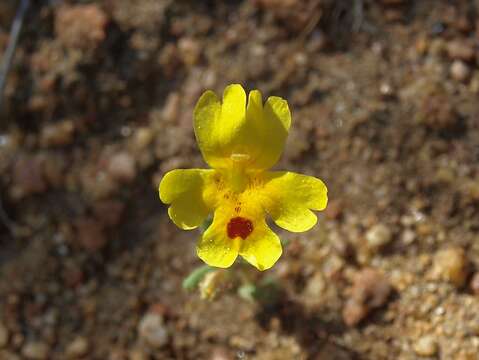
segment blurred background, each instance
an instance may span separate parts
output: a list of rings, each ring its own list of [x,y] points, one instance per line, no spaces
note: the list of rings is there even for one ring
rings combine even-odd
[[[414,0],[254,0],[232,1],[114,0],[79,1],[1,0],[0,5],[0,50],[4,83],[0,113],[0,359],[97,359],[102,360],[195,359],[221,360],[238,359],[445,359],[474,360],[479,352],[479,36],[479,1]],[[280,261],[266,274],[274,279],[282,294],[273,302],[250,302],[230,291],[210,302],[182,289],[182,279],[201,263],[194,252],[198,231],[182,232],[170,222],[156,192],[160,178],[169,169],[204,167],[192,130],[192,108],[205,88],[221,93],[226,85],[234,82],[288,99],[293,116],[293,127],[279,169],[298,171],[323,179],[328,184],[330,203],[314,229],[306,234],[279,233],[289,243]],[[7,46],[15,40],[11,30],[15,20],[20,34],[9,70]]]

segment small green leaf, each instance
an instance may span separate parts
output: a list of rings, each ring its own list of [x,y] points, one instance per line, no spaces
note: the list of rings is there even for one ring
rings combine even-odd
[[[255,294],[257,290],[256,286],[253,284],[245,284],[238,288],[238,295],[242,298],[249,301],[255,301]]]
[[[194,270],[183,280],[182,285],[183,288],[190,291],[196,289],[201,281],[204,277],[207,274],[212,271],[216,270],[216,269],[207,265],[204,265],[199,267]]]

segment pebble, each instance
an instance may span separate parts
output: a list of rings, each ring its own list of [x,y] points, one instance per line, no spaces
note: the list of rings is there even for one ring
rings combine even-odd
[[[102,199],[110,196],[118,190],[118,183],[114,180],[110,174],[105,171],[102,171],[93,167],[85,167],[80,174],[80,180],[84,193],[89,197],[93,199]]]
[[[112,178],[119,181],[127,183],[133,181],[137,175],[136,168],[136,163],[134,157],[127,152],[121,152],[113,155],[109,160],[108,167],[108,171]]]
[[[125,209],[125,205],[121,201],[115,200],[100,200],[93,205],[93,212],[96,218],[104,225],[108,227],[112,227],[118,225],[121,221]]]
[[[409,229],[406,229],[401,235],[401,239],[403,244],[408,245],[412,244],[416,239],[416,234],[413,230]]]
[[[392,290],[392,288],[387,278],[377,270],[371,268],[367,268],[362,270],[356,275],[350,290],[350,295],[345,304],[343,311],[343,321],[349,326],[354,326],[367,316],[372,309],[377,308],[385,304]]]
[[[468,262],[464,250],[458,247],[452,247],[437,251],[434,257],[433,270],[433,278],[437,280],[443,280],[451,283],[457,287],[461,287],[465,284],[468,273]]]
[[[168,343],[169,336],[168,331],[164,323],[163,317],[159,314],[153,313],[147,313],[141,320],[139,324],[138,329],[139,337],[143,340],[149,345],[155,348],[160,348]]]
[[[475,295],[479,295],[479,272],[476,272],[472,277],[470,282],[470,286],[471,290]]]
[[[153,132],[150,128],[146,127],[139,127],[135,132],[132,139],[132,145],[135,150],[141,150],[145,148],[149,145],[150,145],[154,137],[154,133]]]
[[[421,120],[425,125],[434,130],[444,131],[455,127],[461,119],[455,108],[451,103],[449,97],[445,95],[432,95],[424,98],[420,107],[419,112]]]
[[[306,297],[307,299],[312,298],[318,298],[323,294],[325,289],[326,289],[326,282],[322,273],[323,272],[317,272],[308,282],[306,287],[305,290]]]
[[[84,356],[88,353],[89,349],[89,344],[87,339],[83,337],[78,337],[75,339],[67,346],[66,351],[66,355],[69,359],[73,359],[80,358]]]
[[[199,42],[187,37],[184,37],[179,40],[178,45],[179,54],[181,59],[187,66],[191,66],[196,64],[200,58],[201,52],[201,46]]]
[[[467,80],[470,76],[471,72],[467,64],[460,60],[455,60],[451,65],[450,69],[450,73],[452,77],[454,80],[462,82]]]
[[[472,61],[475,58],[474,43],[462,40],[455,40],[447,43],[447,52],[449,57],[454,60],[460,60],[468,62]]]
[[[209,360],[232,360],[235,358],[228,352],[227,348],[222,347],[218,347],[212,350]]]
[[[12,352],[6,350],[2,351],[0,349],[0,359],[3,360],[22,360],[19,356]]]
[[[337,219],[342,215],[343,209],[344,206],[340,200],[331,200],[333,201],[329,202],[327,207],[325,210],[325,215],[328,219],[333,220]]]
[[[21,199],[29,195],[45,192],[47,188],[43,170],[43,165],[41,159],[37,156],[29,156],[25,155],[19,157],[14,164],[12,173],[13,177],[13,185],[11,189],[11,196],[15,199]]]
[[[0,324],[0,348],[2,348],[6,346],[8,342],[9,337],[9,333],[7,328],[1,323]]]
[[[392,86],[388,83],[382,83],[380,86],[379,91],[381,95],[384,99],[389,99],[394,97],[394,90]]]
[[[84,217],[86,218],[81,218],[76,222],[77,234],[77,240],[80,245],[86,250],[93,253],[98,251],[102,249],[106,244],[108,240],[104,232],[103,225],[95,219]]]
[[[384,224],[375,224],[366,234],[366,238],[368,246],[371,249],[376,250],[381,248],[390,242],[392,238],[392,233],[388,226]]]
[[[83,4],[73,6],[67,5],[57,8],[55,19],[55,33],[62,44],[66,47],[86,50],[96,48],[106,37],[106,29],[108,22],[108,18],[105,12],[96,4]]]
[[[144,350],[140,349],[134,349],[129,352],[129,360],[149,360],[150,358],[150,357]]]
[[[75,128],[73,121],[69,120],[65,120],[57,123],[48,124],[42,128],[40,136],[40,142],[44,147],[55,146],[60,146],[70,144],[73,140],[73,136]]]
[[[22,355],[26,358],[30,360],[44,360],[49,358],[49,355],[50,349],[48,345],[42,342],[29,342],[24,345],[22,349]]]
[[[418,339],[415,343],[413,347],[416,354],[420,356],[426,357],[435,356],[438,350],[438,347],[436,339],[431,335],[427,335]]]

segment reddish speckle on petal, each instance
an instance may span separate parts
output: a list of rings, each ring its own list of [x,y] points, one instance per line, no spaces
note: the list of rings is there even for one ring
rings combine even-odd
[[[246,239],[250,235],[253,230],[253,224],[250,220],[240,217],[234,217],[228,222],[227,227],[227,233],[229,238],[233,239],[237,237],[241,237],[242,239]]]

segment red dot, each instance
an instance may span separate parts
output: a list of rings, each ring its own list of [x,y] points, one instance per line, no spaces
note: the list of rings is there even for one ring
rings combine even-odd
[[[233,239],[237,237],[241,237],[243,239],[247,238],[253,230],[253,225],[251,221],[247,219],[240,217],[235,217],[230,220],[227,225],[227,233],[229,238]]]

